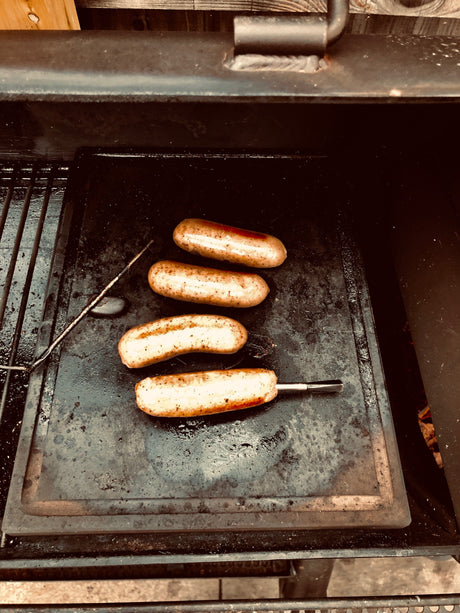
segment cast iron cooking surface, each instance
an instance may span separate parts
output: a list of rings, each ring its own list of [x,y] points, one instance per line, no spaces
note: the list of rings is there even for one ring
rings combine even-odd
[[[55,263],[50,277],[62,279],[58,300],[52,280],[47,302],[57,301],[57,331],[76,316],[94,293],[98,293],[152,237],[155,241],[150,250],[117,285],[113,294],[127,298],[130,308],[117,319],[86,318],[66,339],[47,367],[32,373],[22,433],[3,528],[8,534],[99,533],[110,531],[273,529],[366,526],[402,527],[410,521],[364,275],[348,224],[345,204],[332,196],[333,169],[327,159],[296,156],[193,154],[107,155],[82,156],[71,185],[57,254],[66,247],[65,265]],[[166,258],[218,267],[227,266],[182,252],[172,241],[173,227],[185,217],[202,217],[277,235],[287,245],[288,257],[282,267],[258,271],[270,285],[270,296],[259,306],[248,309],[222,309],[176,301],[152,293],[147,282],[147,270],[156,260]],[[134,385],[148,375],[234,367],[273,367],[281,383],[342,378],[344,393],[319,396],[283,393],[263,407],[197,419],[160,419],[147,416],[135,406]],[[192,312],[226,314],[246,325],[250,336],[247,346],[233,356],[186,355],[142,370],[129,370],[120,363],[117,341],[129,327],[161,317]],[[49,321],[42,326],[49,334]]]

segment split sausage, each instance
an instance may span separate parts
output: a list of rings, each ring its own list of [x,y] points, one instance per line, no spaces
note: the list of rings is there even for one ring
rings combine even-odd
[[[189,302],[206,304],[225,307],[234,307],[243,308],[257,305],[265,299],[269,292],[269,287],[263,278],[254,273],[228,271],[186,264],[168,260],[156,262],[149,270],[148,277],[149,284],[152,290],[166,297]]]
[[[187,418],[243,409],[260,405],[269,401],[276,397],[278,392],[276,387],[277,379],[276,375],[272,370],[254,368],[248,369],[219,370],[159,376],[144,379],[137,384],[135,389],[137,405],[143,411],[153,416],[162,417],[176,417]]]
[[[251,231],[206,220],[193,218],[183,220],[175,229],[173,233],[173,240],[181,248],[189,252],[213,259],[221,260],[258,268],[269,268],[278,266],[283,263],[287,255],[286,246],[277,238],[267,234]]]
[[[244,326],[233,319],[224,316],[191,314],[164,318],[137,326],[127,331],[119,341],[118,350],[123,364],[130,368],[140,368],[184,354],[194,352],[229,354],[234,353],[243,347],[247,340],[247,332]]]

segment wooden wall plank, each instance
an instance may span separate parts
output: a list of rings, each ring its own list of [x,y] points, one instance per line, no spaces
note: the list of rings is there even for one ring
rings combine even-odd
[[[79,21],[74,0],[0,0],[0,30],[76,30],[80,29]]]
[[[397,35],[402,36],[411,34],[419,36],[460,36],[460,19],[444,18],[444,19],[429,17],[405,17],[374,15],[353,14],[350,17],[346,31],[355,34],[364,34]]]
[[[267,11],[310,12],[325,11],[326,5],[326,0],[76,0],[77,6],[82,8],[155,9],[196,10],[213,11]],[[356,14],[370,14],[391,15],[415,17],[460,18],[460,0],[350,0],[350,12]]]
[[[228,11],[168,10],[136,9],[87,9],[79,8],[79,16],[82,29],[87,30],[99,30],[194,31],[205,32],[209,31],[228,32],[233,32],[233,20],[236,12]],[[405,35],[412,34],[426,36],[460,36],[460,19],[456,19],[425,17],[401,17],[389,15],[368,15],[355,13],[350,16],[346,31],[355,34]]]

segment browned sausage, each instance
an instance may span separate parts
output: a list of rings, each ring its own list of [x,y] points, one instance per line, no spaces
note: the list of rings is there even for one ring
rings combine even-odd
[[[278,392],[276,387],[277,379],[276,374],[270,369],[247,369],[219,370],[159,376],[144,379],[137,384],[135,390],[137,403],[139,408],[150,415],[160,417],[176,417],[187,418],[243,409],[260,405],[269,401],[276,397]]]
[[[123,364],[130,368],[137,368],[151,365],[186,353],[197,352],[228,354],[234,353],[243,347],[247,340],[247,332],[244,326],[233,319],[218,315],[209,315],[191,314],[164,318],[137,326],[127,331],[119,341],[118,350]]]
[[[169,260],[164,260],[156,263],[149,269],[148,280],[152,290],[164,296],[178,300],[196,303],[201,303],[218,306],[243,308],[257,305],[265,299],[269,292],[269,287],[262,277],[253,273],[228,271],[181,263]]]
[[[181,248],[189,252],[210,258],[258,268],[269,268],[278,266],[283,263],[287,256],[287,252],[283,243],[276,237],[266,234],[247,230],[202,219],[184,219],[175,229],[173,233],[173,240]]]

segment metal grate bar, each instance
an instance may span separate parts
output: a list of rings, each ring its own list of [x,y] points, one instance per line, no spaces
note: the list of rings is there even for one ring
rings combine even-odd
[[[34,168],[28,189],[26,195],[21,215],[17,229],[16,236],[6,278],[4,283],[2,295],[0,299],[0,327],[2,325],[14,273],[23,233],[29,210],[33,187],[35,179],[36,169]]]
[[[11,187],[15,190],[20,187],[27,187],[29,183],[34,168],[38,169],[35,179],[36,188],[45,186],[50,173],[53,172],[55,178],[55,182],[66,182],[68,177],[69,166],[55,162],[51,163],[29,163],[25,164],[15,163],[2,163],[0,160],[0,187]],[[3,202],[6,203],[6,195]]]
[[[69,167],[58,163],[0,163],[0,364],[8,368],[0,370],[0,447],[3,462],[0,466],[0,515],[5,504],[29,381],[29,373],[9,370],[10,367],[17,368],[16,364],[29,364],[33,361],[44,304],[44,299],[58,228],[63,206],[64,192],[67,182]]]
[[[15,166],[12,171],[10,178],[9,184],[4,203],[0,216],[0,241],[3,233],[12,198],[17,172],[17,167]]]
[[[54,178],[54,171],[49,175],[38,222],[26,277],[24,283],[22,295],[11,347],[8,363],[9,366],[13,365],[17,355],[21,333],[27,306],[34,272],[44,224],[46,216]],[[0,401],[0,421],[1,421],[6,403],[12,371],[7,371]],[[33,186],[32,182],[27,193],[27,209],[30,204],[30,197]],[[0,325],[2,320],[0,316]],[[18,251],[20,246],[17,246]]]

